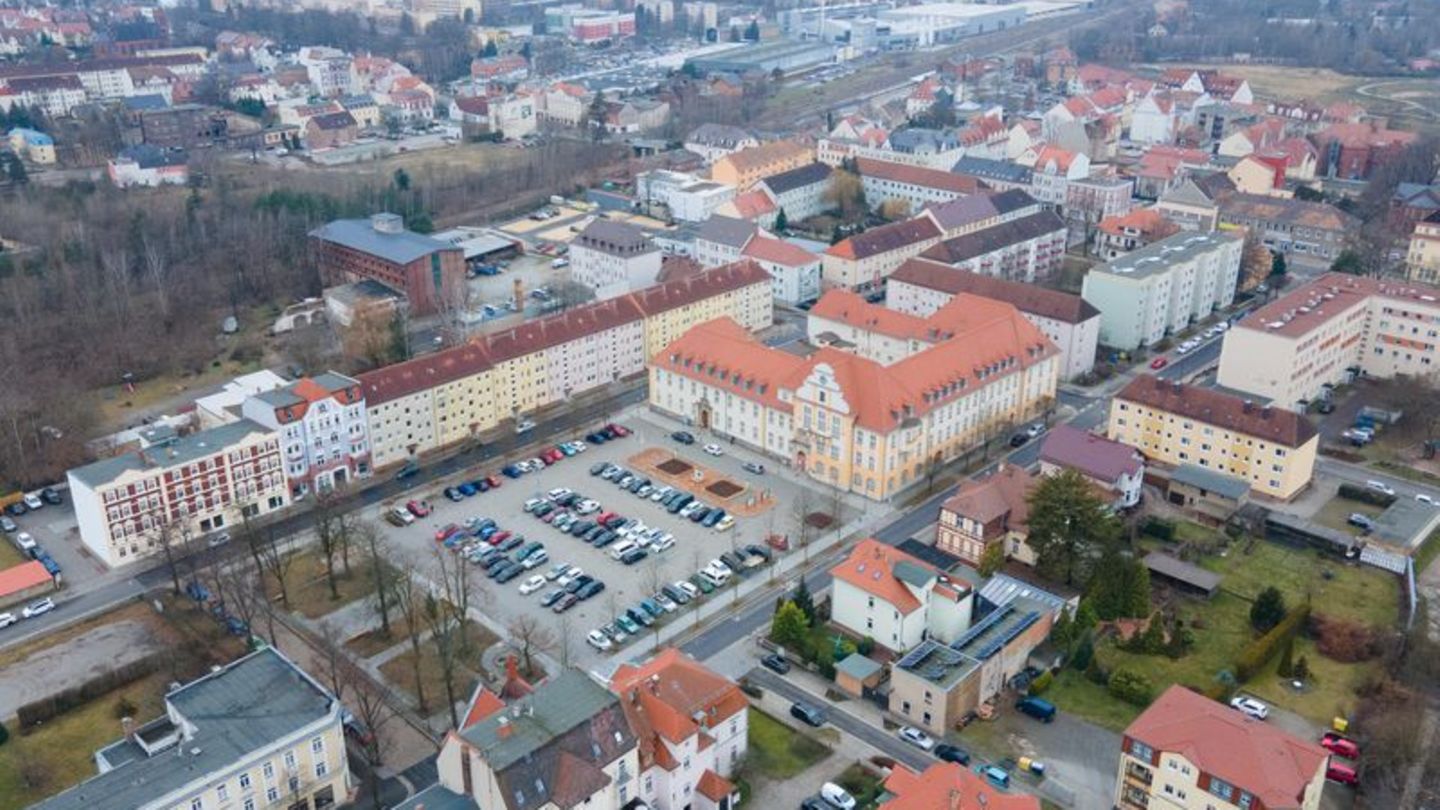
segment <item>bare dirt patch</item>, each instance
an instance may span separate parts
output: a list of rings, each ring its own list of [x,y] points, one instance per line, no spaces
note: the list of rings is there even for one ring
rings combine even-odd
[[[720,498],[728,499],[733,497],[743,491],[744,487],[738,485],[732,481],[725,479],[713,483],[706,487],[706,491],[711,493]]]
[[[834,516],[827,513],[819,512],[812,512],[805,516],[805,523],[809,526],[819,529],[826,529],[834,523]]]
[[[752,517],[765,512],[775,505],[774,497],[766,490],[757,490],[748,483],[735,480],[718,470],[680,458],[661,448],[649,447],[629,457],[628,461],[632,467],[666,484],[714,502],[721,501],[724,509],[738,517]]]
[[[676,476],[684,475],[693,469],[692,465],[677,458],[672,458],[655,466],[659,470],[669,475]]]

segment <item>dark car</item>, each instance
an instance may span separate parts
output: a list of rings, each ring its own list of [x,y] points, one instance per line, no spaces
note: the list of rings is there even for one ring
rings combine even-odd
[[[667,584],[661,588],[661,592],[667,597],[679,605],[687,604],[690,600],[689,595],[673,585]]]
[[[693,445],[696,440],[694,436],[688,432],[684,431],[677,431],[671,434],[671,438],[677,442],[686,445]]]
[[[496,582],[503,583],[508,582],[517,577],[526,570],[522,565],[512,562],[508,566],[499,573],[495,578]]]
[[[63,503],[63,499],[59,492],[52,487],[44,487],[41,492],[41,497],[47,504],[56,505]]]
[[[620,557],[619,561],[626,565],[632,565],[648,557],[648,552],[642,548],[634,548],[624,554]]]
[[[598,462],[590,467],[589,473],[593,476],[598,476],[611,466],[609,462],[605,462]]]
[[[691,521],[698,524],[705,520],[713,510],[711,507],[703,507],[694,511],[690,516]]]
[[[769,548],[756,544],[749,544],[744,547],[745,552],[753,556],[758,556],[762,558],[768,563],[773,560],[773,554]]]
[[[813,727],[819,727],[825,724],[824,718],[821,712],[817,708],[801,702],[792,703],[790,710],[790,714],[797,719]]]
[[[514,479],[518,479],[523,474],[519,467],[514,464],[510,464],[503,467],[501,471],[504,476]]]
[[[791,667],[787,659],[777,653],[773,653],[765,656],[761,659],[761,664],[767,668],[779,674],[786,674],[790,671]]]
[[[950,744],[942,743],[935,746],[933,750],[934,755],[942,761],[956,763],[963,765],[968,765],[971,759],[970,755],[965,749]]]
[[[728,551],[722,553],[719,558],[723,562],[734,571],[738,573],[744,569],[744,559],[738,554],[734,552]]]
[[[812,796],[804,799],[800,806],[800,810],[835,810],[832,806],[819,797]],[[802,308],[809,309],[807,305],[801,304]],[[808,304],[813,302],[806,302]]]
[[[596,548],[605,548],[615,541],[619,535],[615,532],[606,528],[592,541],[592,545]]]
[[[1019,711],[1045,723],[1052,722],[1057,713],[1056,707],[1049,702],[1039,698],[1027,697],[1016,702],[1015,708]]]
[[[509,552],[519,547],[525,543],[523,536],[517,535],[513,535],[508,538],[495,547],[502,552]]]
[[[6,507],[7,513],[12,516],[20,516],[26,514],[27,508],[23,502],[18,500]]]
[[[1026,444],[1030,440],[1029,436],[1023,433],[1017,433],[1011,437],[1009,444],[1013,448],[1018,448]]]
[[[716,508],[712,508],[706,516],[700,521],[703,526],[707,528],[713,528],[720,520],[724,518],[726,514],[723,509]]]
[[[546,593],[541,600],[542,607],[551,607],[568,594],[562,589],[557,588]]]
[[[596,525],[583,534],[581,538],[588,543],[593,544],[597,538],[608,531],[604,526]]]
[[[649,613],[638,607],[633,607],[626,610],[625,615],[635,622],[645,627],[649,627],[653,626],[655,619]]]
[[[562,613],[574,605],[579,601],[578,597],[572,593],[565,593],[551,607],[552,611],[556,613]]]
[[[602,580],[592,580],[580,588],[575,594],[581,601],[587,600],[603,592],[606,586]]]
[[[594,580],[592,576],[583,574],[577,577],[564,587],[568,593],[574,594]]]
[[[585,534],[595,527],[595,523],[588,520],[581,520],[572,525],[569,532],[574,536],[579,537]]]
[[[498,579],[500,575],[511,567],[517,568],[521,567],[511,562],[507,557],[500,556],[485,564],[486,576],[491,579]]]
[[[473,496],[479,492],[478,488],[471,482],[464,482],[455,487],[459,492],[466,497],[470,497]]]

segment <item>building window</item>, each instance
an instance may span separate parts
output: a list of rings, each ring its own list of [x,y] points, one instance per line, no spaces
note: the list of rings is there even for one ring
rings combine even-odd
[[[322,778],[326,776],[328,772],[328,763],[324,760],[318,760],[315,764],[315,774],[317,778]]]
[[[264,778],[271,781],[274,777],[274,772],[273,763],[269,762],[265,762],[262,769]]]
[[[278,788],[274,786],[267,787],[266,796],[267,802],[272,803],[272,804],[279,801],[280,795]]]
[[[1129,751],[1131,755],[1139,759],[1149,762],[1153,760],[1154,752],[1152,748],[1138,740],[1132,739],[1130,743],[1130,747]]]
[[[203,810],[203,799],[199,797],[194,797],[196,798],[192,798],[190,805],[191,810]]]
[[[228,800],[228,785],[224,783],[217,786],[217,798],[222,801]]]
[[[248,790],[251,785],[251,780],[248,773],[244,773],[239,776],[239,785],[242,790]]]
[[[311,739],[311,749],[312,753],[319,754],[323,753],[324,749],[324,742],[323,737],[318,736]]]

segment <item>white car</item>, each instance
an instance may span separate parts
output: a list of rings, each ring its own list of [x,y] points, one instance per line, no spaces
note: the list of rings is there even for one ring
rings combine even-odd
[[[653,502],[657,502],[661,500],[667,495],[674,491],[673,487],[666,485],[658,488],[651,492],[648,497]]]
[[[857,805],[856,800],[843,788],[836,784],[827,782],[822,787],[820,793],[821,798],[829,805],[839,810],[853,810]]]
[[[668,533],[665,533],[651,543],[651,550],[657,552],[662,552],[674,547],[676,542],[674,536]]]
[[[718,531],[726,531],[732,528],[735,524],[735,519],[731,514],[727,514],[717,522],[714,528]]]
[[[27,554],[36,548],[37,544],[32,535],[27,532],[22,531],[17,533],[13,539],[14,544],[18,547],[21,552]]]
[[[705,504],[697,500],[689,504],[682,509],[679,514],[683,518],[689,518],[701,509],[706,508]]]
[[[552,501],[557,501],[573,493],[571,489],[561,487],[553,489],[546,493],[547,498]]]
[[[601,505],[596,501],[588,499],[582,501],[574,507],[577,513],[583,515],[588,515],[599,511]]]
[[[402,507],[396,507],[391,510],[389,514],[393,516],[403,524],[408,525],[414,522],[416,518],[410,511]]]
[[[25,607],[22,612],[22,616],[26,619],[36,617],[53,610],[55,606],[52,600],[47,597],[30,604]]]
[[[552,581],[556,580],[565,574],[570,569],[570,565],[565,563],[558,563],[548,572],[544,575],[546,579]]]
[[[12,613],[7,612],[3,613],[0,613],[0,628],[8,627],[10,625],[15,624],[18,620]]]
[[[206,542],[209,547],[214,548],[227,544],[231,538],[230,533],[222,532],[208,536]]]
[[[1027,436],[1033,439],[1041,435],[1045,431],[1045,427],[1043,423],[1037,423],[1028,427],[1026,431]]]
[[[31,493],[24,496],[23,501],[26,507],[32,511],[41,509],[45,505],[44,502],[38,495]]]
[[[586,641],[593,647],[601,651],[608,651],[613,645],[611,641],[604,633],[597,629],[587,634]]]
[[[536,426],[534,422],[528,419],[520,421],[516,426],[515,431],[518,434],[523,434],[533,430]]]
[[[1241,696],[1235,696],[1230,702],[1231,707],[1250,717],[1263,721],[1268,718],[1269,708],[1261,702],[1252,698]]]
[[[535,497],[537,498],[529,498],[523,503],[522,510],[527,513],[533,513],[535,509],[545,502],[541,498]]]
[[[1415,496],[1415,501],[1431,505],[1436,505],[1435,499],[1428,495],[1423,493],[1420,493]]]
[[[927,734],[918,728],[907,726],[901,728],[898,733],[900,739],[923,750],[928,751],[932,749],[935,744],[933,739]]]
[[[567,586],[576,579],[583,574],[583,570],[577,566],[570,566],[569,569],[554,580],[556,585],[563,588]]]
[[[1392,487],[1382,482],[1374,480],[1370,480],[1366,482],[1366,488],[1383,493],[1392,497],[1396,495],[1396,490]]]
[[[531,577],[519,586],[519,591],[521,595],[529,595],[543,588],[548,583],[543,575],[537,575]]]
[[[704,452],[710,455],[718,457],[723,455],[725,451],[717,444],[712,443],[704,445],[703,449]]]
[[[701,590],[694,584],[686,580],[680,580],[673,583],[673,586],[687,595],[693,600],[701,597]]]

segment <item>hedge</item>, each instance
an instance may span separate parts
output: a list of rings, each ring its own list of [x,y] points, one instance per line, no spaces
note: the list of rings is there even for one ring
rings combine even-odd
[[[1396,496],[1368,488],[1348,483],[1342,483],[1338,490],[1339,497],[1362,502],[1381,507],[1388,507],[1396,501]]]
[[[1292,609],[1279,624],[1263,635],[1247,644],[1237,656],[1235,668],[1236,678],[1241,681],[1247,681],[1265,667],[1269,660],[1303,628],[1309,616],[1310,607],[1307,603]]]
[[[158,670],[164,658],[159,654],[154,654],[105,672],[82,683],[45,698],[23,705],[17,711],[18,726],[23,733],[70,710],[82,706],[119,688],[145,677]]]
[[[1038,696],[1042,694],[1049,688],[1053,681],[1053,677],[1052,671],[1046,670],[1036,677],[1029,685],[1029,695],[1034,696]]]
[[[1141,707],[1147,706],[1152,700],[1154,693],[1154,686],[1148,677],[1128,669],[1121,668],[1116,670],[1111,674],[1107,687],[1109,694],[1119,700]]]
[[[1152,516],[1147,519],[1142,528],[1143,533],[1168,542],[1174,540],[1177,525],[1171,521]]]

